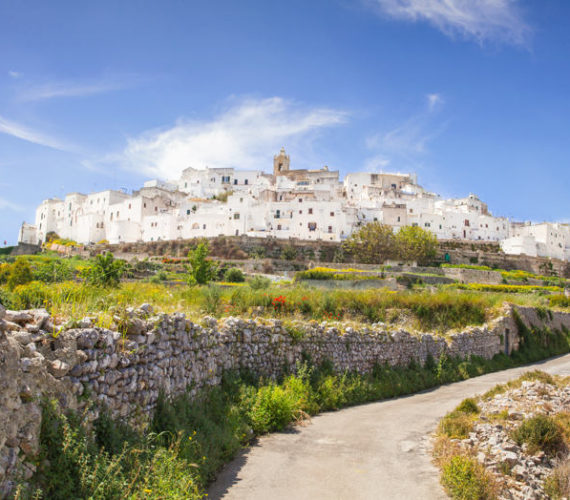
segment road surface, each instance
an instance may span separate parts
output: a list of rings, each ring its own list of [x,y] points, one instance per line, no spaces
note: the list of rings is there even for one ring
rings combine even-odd
[[[431,463],[428,435],[436,428],[439,419],[459,404],[464,398],[486,391],[495,385],[515,378],[529,369],[539,369],[554,374],[570,375],[570,354],[528,366],[493,373],[408,396],[359,406],[319,415],[303,426],[298,426],[287,432],[271,434],[260,438],[256,445],[248,449],[225,467],[208,491],[208,499],[271,500],[321,500],[417,499],[425,500],[446,498],[439,481],[437,468]]]

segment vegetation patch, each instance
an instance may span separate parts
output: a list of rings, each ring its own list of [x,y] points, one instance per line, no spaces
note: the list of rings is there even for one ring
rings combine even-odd
[[[443,464],[442,471],[441,482],[451,498],[465,500],[483,500],[496,498],[496,488],[493,483],[492,479],[483,466],[477,462],[474,458],[463,455],[455,455],[450,458],[450,460]]]
[[[545,415],[536,415],[536,416],[526,419],[513,431],[511,435],[515,442],[520,445],[527,444],[531,453],[542,450],[548,453],[552,454],[561,449],[564,445],[563,435],[557,423],[553,417]]]

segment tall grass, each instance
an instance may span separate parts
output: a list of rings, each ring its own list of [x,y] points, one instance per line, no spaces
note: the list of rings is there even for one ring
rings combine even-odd
[[[360,290],[325,290],[292,285],[284,285],[255,289],[248,286],[234,287],[211,286],[207,287],[170,286],[153,283],[124,283],[116,289],[103,289],[71,281],[49,284],[34,282],[19,286],[10,291],[0,286],[0,301],[8,308],[19,309],[46,307],[53,314],[64,318],[79,319],[88,315],[102,316],[114,309],[140,305],[145,302],[152,304],[158,311],[167,312],[183,311],[193,318],[206,313],[218,316],[238,315],[246,317],[283,317],[301,319],[332,320],[347,320],[370,323],[379,322],[404,324],[423,331],[432,330],[445,331],[449,329],[481,324],[496,315],[499,308],[506,299],[516,304],[539,306],[548,306],[547,298],[536,294],[486,293],[452,290],[444,288],[434,292],[413,290],[395,293],[384,289]]]

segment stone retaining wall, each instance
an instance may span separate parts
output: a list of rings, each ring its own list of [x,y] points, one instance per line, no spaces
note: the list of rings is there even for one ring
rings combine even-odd
[[[188,390],[194,395],[202,388],[219,384],[224,371],[245,368],[268,377],[277,376],[285,370],[294,370],[297,363],[308,355],[315,364],[330,359],[337,371],[354,370],[363,373],[370,371],[376,363],[405,366],[413,360],[423,364],[428,355],[438,358],[443,351],[451,356],[479,355],[486,358],[518,347],[518,334],[508,306],[501,317],[486,326],[468,328],[445,338],[424,334],[412,334],[402,330],[390,331],[381,324],[340,331],[337,327],[310,322],[284,326],[280,320],[259,321],[230,318],[223,320],[205,317],[199,325],[187,319],[183,314],[155,315],[149,305],[130,312],[121,332],[91,327],[88,319],[78,328],[64,331],[55,337],[49,333],[54,331],[53,321],[45,310],[23,311],[5,311],[0,305],[0,483],[7,492],[14,477],[30,478],[35,467],[24,459],[34,457],[37,452],[41,417],[41,397],[57,398],[65,408],[84,410],[94,400],[106,405],[115,416],[131,419],[147,415],[153,409],[161,389],[170,395]],[[570,327],[570,314],[558,313],[545,317],[531,309],[522,308],[518,310],[524,321],[556,327]],[[95,419],[97,409],[89,415]]]

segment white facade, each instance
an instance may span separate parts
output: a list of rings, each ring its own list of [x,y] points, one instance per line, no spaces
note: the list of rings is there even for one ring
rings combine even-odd
[[[570,260],[570,228],[569,224],[551,223],[546,222],[538,224],[512,224],[511,235],[512,236],[502,241],[501,245],[505,253],[514,254],[524,254],[532,256],[557,258],[563,260]]]
[[[283,148],[274,158],[273,174],[257,170],[239,170],[228,168],[184,169],[179,179],[173,181],[149,180],[141,189],[130,194],[110,190],[89,194],[71,193],[63,199],[47,199],[37,208],[35,225],[24,224],[21,228],[19,242],[44,242],[49,232],[82,243],[95,243],[104,239],[111,243],[165,240],[237,235],[312,240],[342,241],[361,225],[374,221],[380,221],[397,229],[407,225],[416,225],[432,232],[440,239],[475,240],[501,242],[504,252],[567,259],[570,255],[570,230],[567,224],[512,224],[505,218],[492,216],[484,202],[473,194],[461,199],[442,199],[439,195],[428,192],[418,185],[415,174],[385,173],[350,173],[340,182],[338,171],[330,171],[328,167],[312,170],[290,170],[290,159]]]

